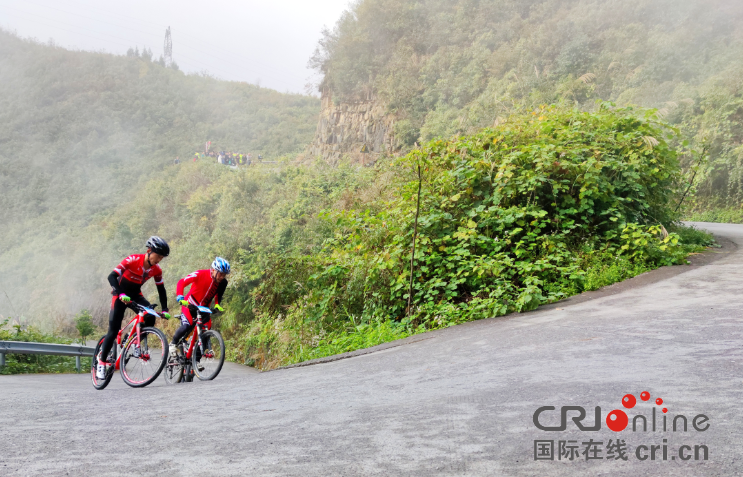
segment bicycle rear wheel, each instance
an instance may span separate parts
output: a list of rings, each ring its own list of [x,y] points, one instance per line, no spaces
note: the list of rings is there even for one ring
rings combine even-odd
[[[225,348],[224,341],[220,333],[215,330],[209,330],[201,335],[201,339],[204,346],[204,351],[203,355],[195,350],[192,356],[192,362],[195,374],[201,381],[212,380],[217,377],[222,368],[225,358]]]
[[[98,362],[97,357],[101,349],[105,336],[99,340],[95,349],[93,357],[91,360],[91,375],[93,386],[98,390],[104,389],[110,382],[115,370],[115,365],[112,364],[106,371],[105,379],[98,379],[96,374]],[[114,343],[109,353],[107,360],[111,363],[115,363],[116,359],[116,343]]]
[[[153,382],[160,374],[165,366],[168,356],[168,342],[164,333],[159,329],[152,327],[141,328],[140,336],[141,340],[140,346],[136,346],[135,339],[130,339],[123,350],[120,362],[120,372],[125,383],[132,387],[144,387]]]

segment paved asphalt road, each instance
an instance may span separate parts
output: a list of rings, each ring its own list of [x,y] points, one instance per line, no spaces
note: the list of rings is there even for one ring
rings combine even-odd
[[[480,321],[417,337],[419,341],[336,362],[261,373],[232,364],[215,382],[166,387],[163,381],[144,389],[129,389],[117,375],[106,391],[94,391],[86,375],[0,377],[0,475],[203,475],[300,475],[304,476],[361,475],[743,475],[743,435],[740,403],[743,356],[743,250],[743,226],[703,224],[726,244],[707,264],[660,270],[598,293],[593,299],[577,298],[527,314]],[[608,440],[623,439],[628,448],[628,460],[588,460],[581,454],[576,460],[534,461],[534,440],[576,441],[580,452],[589,439],[604,442],[600,456],[606,456]],[[571,421],[564,432],[538,430],[532,422],[536,409],[547,404],[558,410],[542,414],[542,425],[558,425],[560,406],[583,406],[589,412],[584,424],[592,425],[595,406],[601,406],[601,431],[580,431]],[[634,409],[625,409],[627,416],[657,414],[657,430],[611,432],[604,420],[629,392],[638,398]],[[668,417],[683,415],[690,421],[686,432],[662,431],[661,407],[668,408]],[[667,440],[667,460],[662,460],[662,447],[657,448],[655,461],[637,459],[637,446],[663,445]],[[700,413],[709,417],[708,430],[694,431],[691,419]],[[709,460],[694,460],[694,445],[708,447]],[[690,445],[692,460],[673,459],[682,445]],[[650,401],[639,400],[642,390],[651,393]],[[660,396],[662,407],[653,403]]]

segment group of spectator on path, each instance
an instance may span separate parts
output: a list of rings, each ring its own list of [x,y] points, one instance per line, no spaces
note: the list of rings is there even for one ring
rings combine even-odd
[[[209,158],[216,160],[217,163],[234,167],[241,166],[250,166],[252,163],[252,153],[246,153],[248,154],[223,151],[216,152],[210,151],[203,153],[198,152],[194,153],[192,160],[195,162],[199,160],[203,160]],[[174,164],[180,164],[181,161],[179,157],[175,157]],[[263,156],[260,153],[257,158],[260,162],[263,160]]]

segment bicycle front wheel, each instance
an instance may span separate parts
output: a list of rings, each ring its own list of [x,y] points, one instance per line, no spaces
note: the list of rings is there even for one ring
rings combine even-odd
[[[225,348],[224,341],[220,333],[215,330],[210,330],[200,335],[204,349],[203,356],[197,348],[192,355],[192,362],[195,374],[201,381],[212,380],[217,377],[222,368],[225,358]]]
[[[120,372],[125,383],[132,387],[144,387],[153,382],[161,373],[166,363],[168,356],[168,342],[164,333],[159,329],[152,327],[141,328],[139,346],[135,339],[130,339],[122,351],[120,362]]]

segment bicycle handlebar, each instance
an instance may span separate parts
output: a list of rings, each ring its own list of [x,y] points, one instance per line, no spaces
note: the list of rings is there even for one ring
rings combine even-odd
[[[153,303],[150,308],[145,307],[138,303],[132,301],[126,306],[138,313],[145,312],[151,312],[163,319],[168,319],[161,313],[159,313],[154,310],[158,305]]]
[[[217,315],[221,313],[223,313],[215,309],[211,309],[210,315]],[[176,319],[180,319],[185,315],[181,314],[177,314],[179,315],[173,315],[172,317]]]

